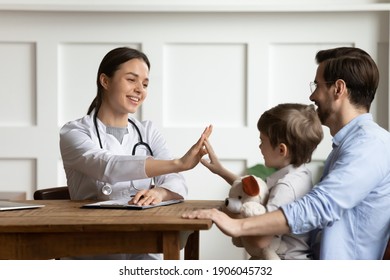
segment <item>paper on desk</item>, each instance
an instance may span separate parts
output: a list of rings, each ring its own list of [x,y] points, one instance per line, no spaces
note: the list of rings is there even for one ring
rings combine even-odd
[[[0,201],[0,211],[13,210],[27,209],[38,208],[44,207],[46,205],[21,202],[7,201]]]
[[[83,205],[82,207],[87,208],[103,208],[120,209],[139,210],[146,209],[163,206],[179,203],[183,202],[183,200],[171,200],[163,201],[157,204],[140,206],[141,205],[128,204],[129,199],[121,199],[119,200],[110,200],[97,202]]]

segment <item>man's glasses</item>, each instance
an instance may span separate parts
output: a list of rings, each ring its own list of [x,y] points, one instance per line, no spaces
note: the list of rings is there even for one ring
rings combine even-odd
[[[311,93],[313,93],[317,88],[319,84],[330,84],[335,83],[330,81],[328,82],[310,82],[309,86],[310,86]]]

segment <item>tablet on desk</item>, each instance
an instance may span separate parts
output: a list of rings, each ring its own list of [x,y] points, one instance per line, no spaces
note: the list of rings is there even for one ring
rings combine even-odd
[[[114,200],[102,201],[94,203],[86,204],[81,207],[86,208],[102,208],[119,209],[140,210],[147,209],[157,207],[170,205],[180,203],[184,201],[182,200],[171,200],[163,201],[158,204],[148,205],[142,206],[138,205],[128,204],[129,199],[125,199],[127,200]]]
[[[46,205],[27,203],[22,202],[4,201],[0,201],[0,211],[13,210],[27,209],[40,208],[45,206]]]

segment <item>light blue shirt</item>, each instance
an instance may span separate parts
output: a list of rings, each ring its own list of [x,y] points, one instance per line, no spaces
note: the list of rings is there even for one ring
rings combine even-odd
[[[317,228],[322,228],[320,259],[382,259],[390,234],[390,133],[377,125],[373,120],[371,114],[364,114],[354,119],[340,130],[333,138],[333,149],[325,164],[324,173],[319,183],[304,197],[290,204],[282,206],[285,215],[292,233],[298,234],[310,231]]]

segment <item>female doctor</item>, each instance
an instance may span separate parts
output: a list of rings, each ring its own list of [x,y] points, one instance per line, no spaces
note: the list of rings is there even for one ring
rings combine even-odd
[[[60,133],[60,148],[71,199],[80,200],[86,199],[99,200],[128,199],[130,203],[142,205],[156,204],[162,201],[174,199],[185,199],[187,195],[187,188],[184,178],[179,172],[191,169],[197,165],[206,152],[202,142],[211,134],[212,126],[206,127],[200,138],[188,151],[184,156],[178,159],[173,159],[168,150],[165,140],[150,120],[141,122],[128,115],[135,113],[145,100],[149,81],[150,62],[145,54],[137,50],[125,47],[120,47],[112,50],[106,54],[99,67],[97,77],[97,95],[90,105],[87,115],[80,119],[69,122],[62,127]],[[102,256],[98,258],[149,259],[159,259],[159,255],[154,254]]]

